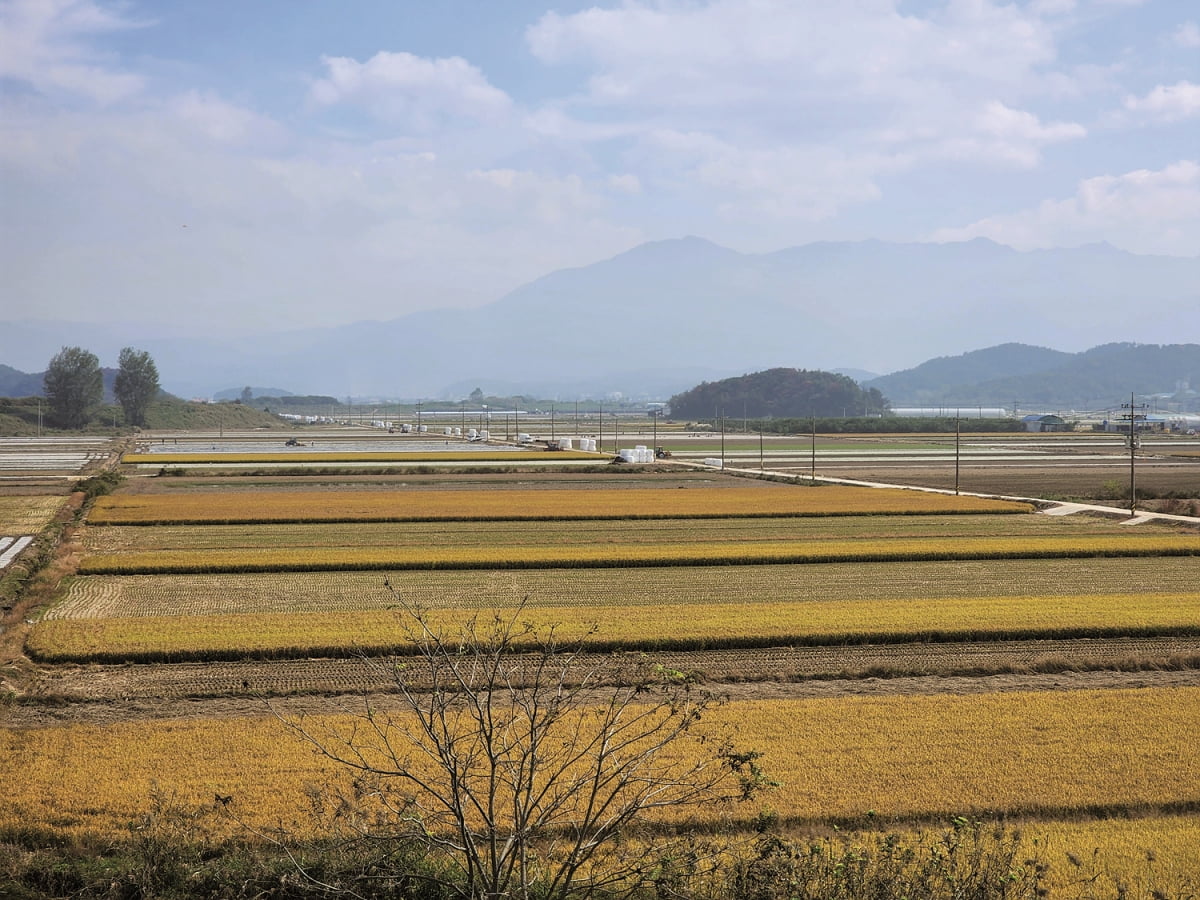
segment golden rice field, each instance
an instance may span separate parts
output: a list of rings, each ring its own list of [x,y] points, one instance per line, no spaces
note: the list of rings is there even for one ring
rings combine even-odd
[[[399,575],[382,571],[104,576],[80,576],[67,580],[57,602],[42,616],[45,620],[108,617],[364,611],[387,609],[395,600],[383,585],[387,577],[408,602],[425,608],[506,609],[522,602],[533,608],[547,606],[593,610],[616,604],[623,607],[686,604],[758,604],[843,601],[966,600],[971,598],[1024,597],[1036,591],[1051,605],[1079,595],[1148,595],[1137,586],[1153,583],[1155,592],[1183,594],[1197,589],[1196,560],[1187,557],[1141,558],[1042,559],[852,563],[827,563],[820,568],[768,565],[590,569],[476,570],[444,570]]]
[[[953,539],[885,539],[875,540],[698,542],[689,544],[594,544],[569,546],[381,547],[147,551],[92,554],[80,562],[80,574],[120,574],[319,571],[366,569],[400,570],[570,568],[817,563],[852,561],[983,559],[1024,559],[1044,557],[1145,556],[1200,556],[1200,534],[1136,533],[1120,535],[1009,537],[964,537]]]
[[[1022,515],[1030,506],[910,491],[780,485],[644,487],[596,477],[578,489],[471,486],[439,491],[396,484],[292,490],[205,479],[160,493],[121,492],[99,499],[82,534],[82,564],[30,632],[26,649],[40,661],[116,662],[340,656],[405,650],[386,578],[400,595],[452,629],[469,615],[523,607],[522,620],[580,634],[595,628],[595,647],[707,649],[927,641],[1200,634],[1200,535],[1161,526],[1128,526],[1095,518]],[[1067,900],[1074,864],[1100,847],[1130,885],[1152,849],[1158,866],[1186,870],[1200,841],[1200,687],[1127,690],[915,695],[731,702],[710,714],[712,728],[748,738],[782,786],[766,802],[794,827],[861,823],[867,813],[905,829],[959,815],[1023,820],[1027,842],[1052,858],[1051,884]],[[263,823],[310,829],[304,786],[346,777],[267,718],[260,716],[0,730],[0,771],[22,771],[0,807],[0,832],[34,826],[65,834],[121,834],[147,808],[156,784],[184,805],[211,805],[214,794],[235,796],[234,809]]]
[[[585,520],[539,528],[518,527],[504,521],[364,522],[234,525],[88,525],[79,537],[87,553],[104,553],[173,550],[196,551],[254,547],[267,548],[348,548],[413,545],[466,547],[547,544],[562,546],[595,543],[688,543],[721,541],[836,540],[841,539],[942,538],[1057,535],[1129,535],[1130,527],[1102,518],[1017,515],[966,514],[945,516],[893,516],[781,517],[641,520],[633,524],[620,520]],[[1150,533],[1173,533],[1172,529],[1145,523]]]
[[[64,496],[6,496],[0,496],[0,535],[32,534],[38,532],[52,521],[66,501]]]
[[[1200,847],[1200,819],[1183,816],[1164,816],[1147,818],[1029,824],[1024,827],[1025,847],[1050,863],[1049,887],[1062,891],[1093,879],[1088,886],[1098,894],[1116,897],[1123,885],[1129,897],[1154,897],[1153,890],[1162,890],[1161,885],[1180,885],[1178,896],[1194,896],[1200,889],[1200,867],[1197,863],[1196,847]]]
[[[505,462],[584,460],[607,462],[609,457],[595,453],[579,451],[494,450],[484,451],[407,452],[403,451],[310,451],[299,449],[293,452],[145,453],[129,453],[122,456],[122,463],[134,465],[196,465],[262,463],[328,464],[342,462],[364,463]]]
[[[1147,850],[1154,852],[1159,871],[1191,872],[1200,823],[1192,813],[1200,808],[1200,745],[1193,726],[1200,715],[1200,688],[1180,688],[951,696],[860,698],[735,703],[713,710],[700,725],[713,734],[753,735],[748,745],[764,753],[764,768],[782,784],[762,800],[788,823],[863,822],[869,811],[882,822],[943,821],[954,815],[1032,819],[1021,826],[1028,846],[1050,863],[1049,887],[1064,889],[1077,874],[1065,854],[1088,860],[1097,847],[1118,864],[1127,859],[1135,876]],[[27,831],[35,822],[60,834],[120,835],[148,809],[157,787],[186,809],[210,806],[215,794],[233,796],[231,808],[253,825],[286,827],[302,833],[311,827],[304,787],[347,777],[269,718],[182,720],[20,730],[0,728],[0,757],[6,770],[25,774],[6,786],[6,803],[0,807],[0,830]],[[758,807],[734,810],[735,819],[750,820]],[[707,807],[698,812],[721,820],[727,810]],[[313,727],[345,727],[336,720],[312,720]],[[1095,814],[1116,816],[1114,821],[1088,821]]]
[[[700,489],[561,489],[450,491],[422,490],[366,491],[211,492],[188,494],[112,494],[98,499],[89,516],[91,523],[106,525],[127,524],[218,523],[463,520],[522,520],[633,519],[746,516],[811,516],[964,513],[972,512],[1029,513],[1029,504],[915,491],[829,486],[815,488],[765,484],[750,488]]]
[[[787,601],[750,603],[731,599],[634,605],[611,604],[529,607],[522,612],[521,621],[540,626],[561,626],[565,635],[582,635],[595,628],[587,643],[596,647],[702,649],[731,647],[937,640],[970,640],[1152,634],[1200,634],[1200,592],[1173,594],[1156,592],[1132,595],[1034,596]],[[396,613],[387,609],[358,609],[347,615],[329,615],[340,610],[269,612],[239,612],[236,608],[209,615],[189,614],[188,607],[212,605],[202,600],[168,614],[45,619],[35,627],[27,642],[29,653],[42,660],[197,659],[403,652],[405,643]],[[434,622],[451,629],[471,615],[471,610],[443,607],[430,613]],[[377,587],[377,602],[389,596]]]

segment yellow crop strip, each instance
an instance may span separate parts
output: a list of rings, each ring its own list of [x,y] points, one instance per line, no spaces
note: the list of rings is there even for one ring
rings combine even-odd
[[[584,570],[443,570],[390,577],[407,601],[426,608],[505,609],[523,601],[530,607],[560,607],[592,614],[607,607],[720,604],[740,607],[802,602],[936,600],[967,603],[972,598],[1028,597],[1035,588],[1044,608],[1074,611],[1073,597],[1121,595],[1130,611],[1162,595],[1184,595],[1196,586],[1196,561],[1191,558],[1116,558],[844,563],[826,563],[815,578],[808,567],[768,565],[594,569]],[[379,571],[100,576],[67,578],[57,602],[43,614],[45,619],[144,616],[193,616],[283,612],[337,612],[388,608],[395,600],[383,583],[388,573]],[[1156,589],[1129,597],[1130,585],[1152,584]]]
[[[714,709],[701,724],[714,734],[735,734],[739,745],[761,750],[766,771],[783,784],[763,801],[791,823],[861,818],[871,809],[883,820],[978,815],[1028,816],[1048,820],[1075,818],[1085,811],[1148,812],[1182,804],[1200,807],[1200,746],[1193,727],[1200,713],[1200,688],[742,702]],[[6,803],[0,807],[0,829],[44,823],[64,833],[118,834],[147,807],[154,784],[170,785],[180,803],[210,805],[214,794],[233,795],[238,812],[257,824],[303,823],[304,785],[329,781],[336,771],[269,717],[214,721],[188,720],[29,729],[0,728],[0,765],[23,776],[6,784]]]
[[[122,456],[122,463],[133,465],[198,465],[264,463],[326,464],[340,462],[368,463],[372,462],[387,463],[391,462],[422,463],[475,461],[484,462],[574,460],[584,459],[607,463],[609,456],[579,451],[544,451],[497,448],[477,451],[417,452],[395,451],[322,451],[310,452],[300,449],[292,452],[148,453],[130,453]]]
[[[79,567],[80,574],[111,574],[375,569],[410,570],[430,569],[575,568],[781,563],[815,563],[851,561],[983,559],[1114,556],[1200,556],[1200,535],[1132,533],[1112,536],[1022,537],[854,541],[739,541],[660,545],[650,544],[550,546],[404,547],[207,550],[194,552],[182,550],[97,554],[84,558]]]
[[[694,489],[499,490],[443,491],[404,490],[391,492],[345,491],[217,492],[189,494],[114,494],[99,498],[88,517],[95,524],[220,523],[353,521],[488,520],[708,517],[995,512],[1006,513],[1029,512],[1028,504],[901,490],[842,487],[803,488],[795,486],[773,485],[749,488]]]
[[[719,541],[830,540],[844,539],[943,538],[1055,535],[1128,534],[1129,527],[1100,518],[1023,515],[960,514],[956,515],[902,515],[664,519],[640,520],[633,529],[623,520],[580,521],[543,528],[516,528],[504,521],[476,522],[446,521],[401,522],[275,523],[247,525],[88,525],[79,536],[88,553],[169,550],[225,549],[255,547],[373,547],[419,543],[425,547],[452,546],[609,543],[690,543]],[[1137,527],[1155,533],[1174,533],[1169,529],[1146,523]]]
[[[979,639],[1041,636],[1134,633],[1200,633],[1200,593],[1056,597],[1004,597],[744,603],[687,602],[632,605],[529,606],[521,619],[537,625],[562,625],[565,634],[580,634],[595,625],[597,645],[647,649],[666,646],[703,648],[772,644],[815,644],[859,640],[913,641],[935,636]],[[394,649],[405,643],[395,613],[385,608],[393,598],[379,586],[369,609],[362,599],[351,615],[331,617],[338,605],[326,606],[320,611],[238,613],[240,605],[235,596],[223,612],[204,602],[210,615],[150,615],[125,613],[127,617],[48,618],[35,625],[27,643],[29,651],[41,659],[201,658],[333,652],[337,649],[369,652]],[[469,609],[435,609],[434,617],[449,624],[466,619]]]

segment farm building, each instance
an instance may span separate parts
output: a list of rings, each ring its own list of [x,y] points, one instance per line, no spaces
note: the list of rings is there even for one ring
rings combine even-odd
[[[1068,430],[1068,426],[1064,419],[1056,415],[1048,414],[1032,414],[1021,417],[1028,432],[1055,432]]]

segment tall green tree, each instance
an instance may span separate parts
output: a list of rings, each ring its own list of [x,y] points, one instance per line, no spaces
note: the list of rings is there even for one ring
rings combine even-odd
[[[50,405],[52,418],[58,424],[67,428],[83,428],[103,399],[103,378],[96,355],[79,347],[65,347],[50,360],[44,376],[43,385],[45,395]]]
[[[119,358],[119,368],[114,383],[114,392],[123,409],[126,421],[130,424],[140,426],[145,425],[145,413],[149,404],[159,393],[159,380],[157,368],[149,353],[126,347],[121,350]]]

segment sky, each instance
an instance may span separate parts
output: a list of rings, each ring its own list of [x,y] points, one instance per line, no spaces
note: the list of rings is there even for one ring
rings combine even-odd
[[[747,254],[836,240],[955,241],[986,237],[1022,250],[1104,242],[1140,254],[1200,256],[1200,1],[1187,0],[631,0],[598,3],[502,0],[0,0],[0,320],[130,321],[187,334],[218,334],[392,319],[423,309],[479,306],[554,270],[597,263],[647,241],[695,235]]]

